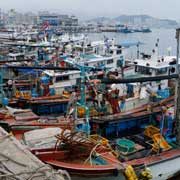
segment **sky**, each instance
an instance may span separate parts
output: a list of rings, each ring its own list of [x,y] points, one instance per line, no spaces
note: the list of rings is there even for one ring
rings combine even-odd
[[[77,16],[81,18],[91,18],[99,16],[114,17],[124,14],[131,15],[147,14],[158,18],[166,18],[171,19],[180,20],[180,0],[0,0],[0,8],[3,10],[7,10],[13,8],[21,12],[25,12],[30,11],[34,12],[46,10],[57,12],[64,14],[65,13]]]

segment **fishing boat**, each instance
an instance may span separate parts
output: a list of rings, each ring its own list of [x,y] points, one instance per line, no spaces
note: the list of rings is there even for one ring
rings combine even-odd
[[[59,127],[63,129],[72,129],[73,125],[70,119],[66,119],[62,117],[58,117],[44,116],[40,117],[33,113],[32,110],[28,109],[18,109],[12,108],[7,106],[6,108],[2,108],[1,110],[0,117],[1,123],[0,121],[1,126],[5,128],[8,132],[12,132],[18,139],[21,138],[24,133],[31,130],[37,129],[41,129],[53,127]]]
[[[126,33],[124,34],[129,33],[133,33],[135,31],[133,29],[127,26],[123,26],[125,27],[120,28],[118,32],[122,33]]]
[[[150,178],[150,171],[144,167],[138,168],[137,167],[136,173],[130,165],[128,166],[124,163],[120,163],[116,156],[116,152],[112,150],[108,143],[108,140],[96,135],[97,136],[90,136],[88,139],[83,132],[78,132],[62,131],[60,134],[56,135],[57,141],[53,148],[36,148],[31,148],[31,152],[44,162],[52,166],[57,169],[61,168],[67,170],[71,175],[73,179],[76,178],[80,179],[84,178],[88,178],[98,180],[106,177],[114,179],[124,179],[137,178],[136,174],[138,171],[139,175],[143,177],[142,171],[146,172],[145,178],[149,180],[148,175]],[[40,144],[43,144],[42,140]]]
[[[150,28],[146,27],[140,27],[126,26],[128,25],[124,26],[126,25],[123,26],[119,28],[118,27],[118,32],[122,33],[126,33],[124,34],[129,33],[138,33],[136,32],[148,33],[152,32]]]
[[[74,177],[95,178],[99,179],[104,177],[108,177],[110,178],[114,176],[118,176],[119,173],[121,173],[120,178],[125,179],[123,173],[123,167],[111,152],[110,150],[102,146],[92,142],[88,139],[83,137],[77,133],[63,133],[57,136],[59,142],[62,143],[57,144],[55,148],[47,149],[35,149],[31,150],[36,156],[44,162],[49,164],[53,166],[53,167],[57,169],[61,168],[65,169]],[[61,144],[65,143],[62,148]]]

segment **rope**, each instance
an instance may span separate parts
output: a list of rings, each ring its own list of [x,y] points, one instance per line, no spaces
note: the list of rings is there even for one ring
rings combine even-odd
[[[69,147],[74,148],[76,146],[81,145],[87,148],[88,151],[89,149],[94,147],[95,143],[91,142],[89,139],[82,137],[82,134],[84,133],[80,132],[65,132],[65,130],[63,130],[60,135],[58,135],[54,136],[58,139],[57,140],[55,147],[57,150],[59,143],[63,143],[67,145],[69,145]]]
[[[0,169],[0,174],[6,174],[6,176],[9,172],[9,171],[5,169],[6,168],[2,166],[2,169]],[[14,175],[11,171],[13,178],[9,177],[8,179],[12,179],[15,180],[13,179],[19,180],[19,178],[14,177]]]
[[[56,171],[61,174],[67,178],[67,180],[71,180],[71,178],[68,172],[63,170],[58,169],[60,170]]]
[[[93,151],[97,152],[94,150],[100,145],[102,144],[97,144],[92,150],[89,157],[85,160],[84,165],[86,164],[89,159],[90,161],[91,167],[92,165],[92,157],[91,159]],[[106,157],[105,158],[107,159],[117,164],[118,164],[125,169],[127,168],[127,165],[120,162],[114,161],[113,159]],[[121,168],[116,166],[112,164],[116,169],[121,169]],[[99,157],[100,156],[102,155],[98,153]],[[108,153],[106,152],[107,153],[102,153],[104,154]]]
[[[100,147],[100,144],[96,144],[96,145],[91,151],[89,157],[85,160],[84,165],[86,164],[89,159],[90,161],[91,167],[93,165],[92,162],[92,154],[99,145]]]
[[[44,165],[36,169],[36,171],[31,174],[29,178],[27,178],[27,180],[31,180],[37,173],[39,173],[42,168],[47,167]],[[43,171],[44,173],[44,170]]]

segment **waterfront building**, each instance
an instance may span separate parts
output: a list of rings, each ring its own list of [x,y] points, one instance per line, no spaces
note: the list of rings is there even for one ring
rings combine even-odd
[[[39,24],[42,24],[47,23],[52,26],[58,26],[62,25],[63,26],[77,26],[78,24],[78,19],[74,16],[62,15],[55,13],[44,12],[40,12],[39,15]]]

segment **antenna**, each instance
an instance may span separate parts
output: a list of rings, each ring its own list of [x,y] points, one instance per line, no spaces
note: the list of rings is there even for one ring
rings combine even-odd
[[[158,59],[159,53],[159,38],[157,38],[157,41],[155,45],[156,49],[157,57]]]
[[[171,46],[167,48],[168,56],[172,55],[171,54],[172,48]]]

